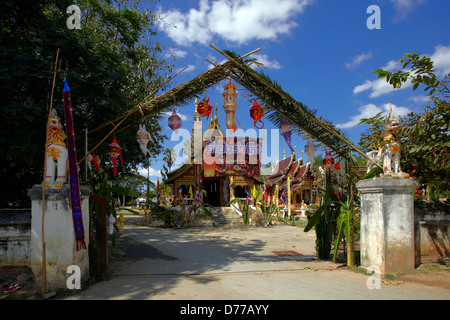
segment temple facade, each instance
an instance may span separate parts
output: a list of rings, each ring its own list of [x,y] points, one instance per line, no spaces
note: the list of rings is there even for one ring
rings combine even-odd
[[[178,196],[180,192],[180,185],[182,195],[189,205],[194,199],[197,191],[204,190],[206,191],[203,201],[208,204],[219,207],[225,207],[227,202],[237,197],[242,198],[246,198],[246,192],[251,192],[254,186],[258,187],[262,184],[262,180],[257,176],[249,174],[245,174],[246,171],[239,170],[236,165],[226,166],[219,166],[208,158],[209,153],[205,152],[205,148],[208,142],[212,140],[228,139],[225,135],[219,123],[217,115],[217,105],[214,113],[211,117],[208,126],[204,132],[201,117],[197,111],[198,103],[197,98],[195,104],[194,121],[191,134],[191,157],[179,168],[167,174],[167,178],[164,182],[169,186],[171,195],[175,195],[173,198],[173,205],[177,206],[179,203]],[[259,156],[255,165],[240,165],[240,168],[249,167],[260,167]],[[214,168],[221,168],[220,174],[214,173]]]
[[[266,183],[266,187],[268,191],[269,198],[272,198],[275,203],[278,202],[280,208],[288,207],[289,202],[292,210],[300,210],[302,206],[306,207],[316,202],[316,192],[317,188],[315,184],[315,179],[312,171],[310,162],[303,164],[303,154],[297,161],[295,151],[294,151],[292,155],[277,162],[272,173],[269,177]],[[280,202],[280,197],[284,194],[285,198],[285,203]]]

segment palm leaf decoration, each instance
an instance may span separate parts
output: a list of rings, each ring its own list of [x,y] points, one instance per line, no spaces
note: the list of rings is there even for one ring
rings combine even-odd
[[[245,60],[232,51],[219,51],[230,60],[220,65],[216,65],[211,69],[184,83],[158,96],[154,94],[148,96],[135,107],[118,117],[100,125],[90,132],[101,131],[108,132],[110,124],[120,122],[119,131],[146,118],[158,116],[163,112],[182,106],[202,96],[205,90],[215,85],[219,82],[229,77],[244,87],[253,95],[260,100],[265,102],[265,112],[269,120],[278,126],[283,118],[287,119],[293,126],[293,132],[303,137],[312,136],[322,147],[331,149],[340,157],[349,158],[349,147],[367,158],[365,154],[355,147],[330,121],[317,116],[317,110],[310,108],[302,103],[297,101],[287,93],[283,91],[280,85],[270,79],[265,73],[255,71],[248,66],[253,63],[259,65],[252,59]]]

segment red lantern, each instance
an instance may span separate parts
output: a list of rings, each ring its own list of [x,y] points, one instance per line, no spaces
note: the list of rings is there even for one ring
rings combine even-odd
[[[197,107],[197,111],[201,117],[205,117],[206,116],[208,120],[213,107],[209,104],[209,97],[206,101],[206,97],[204,97],[204,99],[199,103]]]
[[[169,126],[171,129],[177,131],[181,126],[181,119],[176,112],[175,108],[174,107],[173,113],[169,118],[168,120]]]
[[[254,121],[254,125],[256,128],[261,129],[264,127],[264,122],[260,120],[263,116],[264,115],[262,107],[257,103],[256,98],[251,109],[250,110],[250,115],[251,117]],[[258,121],[262,123],[262,126],[259,128],[256,124]]]
[[[114,171],[114,176],[118,175],[117,174],[117,164],[116,166],[117,161],[117,157],[121,156],[120,157],[122,167],[123,166],[123,162],[122,153],[121,147],[118,145],[116,137],[115,137],[113,141],[108,147],[108,153],[110,156],[113,163]]]

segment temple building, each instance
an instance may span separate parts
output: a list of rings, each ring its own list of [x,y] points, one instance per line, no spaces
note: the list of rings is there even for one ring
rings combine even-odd
[[[186,199],[188,204],[194,200],[197,190],[205,190],[204,202],[213,206],[224,206],[235,197],[246,198],[246,192],[251,192],[254,186],[258,187],[262,182],[260,178],[260,161],[259,138],[252,142],[252,138],[246,138],[226,137],[219,123],[217,113],[217,104],[207,128],[204,133],[201,117],[197,111],[198,103],[197,98],[195,104],[194,121],[191,133],[191,151],[190,158],[179,168],[167,174],[167,178],[164,182],[169,186],[171,195],[175,195],[173,205],[177,206],[179,202],[177,198],[181,188],[181,193]],[[240,145],[238,140],[243,140]],[[247,149],[239,149],[240,146]],[[256,148],[256,152],[251,151]]]
[[[300,158],[301,159],[296,160],[295,150],[292,155],[277,162],[272,173],[269,177],[266,186],[268,190],[269,197],[273,199],[276,193],[278,193],[278,197],[275,201],[279,199],[284,192],[285,196],[285,204],[278,203],[282,207],[288,204],[288,195],[290,192],[290,199],[291,209],[297,210],[300,209],[303,204],[308,206],[316,202],[316,189],[314,176],[311,168],[310,161],[306,164],[303,163],[303,153]]]

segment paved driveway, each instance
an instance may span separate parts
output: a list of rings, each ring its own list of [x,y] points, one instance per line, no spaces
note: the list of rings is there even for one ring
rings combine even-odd
[[[315,232],[304,233],[302,229],[285,225],[275,225],[267,228],[244,227],[167,229],[141,226],[142,217],[126,213],[125,228],[118,237],[118,245],[110,251],[109,278],[66,298],[73,300],[100,299],[193,300],[262,300],[371,299],[389,300],[400,299],[450,299],[450,290],[413,283],[403,283],[399,285],[386,285],[382,283],[379,289],[368,289],[367,285],[368,275],[356,273],[330,261],[318,261],[314,248]]]

